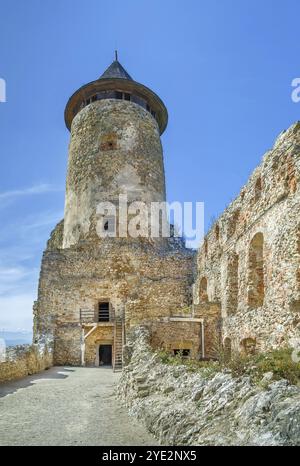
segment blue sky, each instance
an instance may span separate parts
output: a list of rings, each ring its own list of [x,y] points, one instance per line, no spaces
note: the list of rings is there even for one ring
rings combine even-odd
[[[0,175],[0,328],[14,329],[18,328],[31,329],[32,302],[36,298],[38,274],[41,256],[50,232],[63,215],[65,179],[69,133],[64,125],[63,114],[67,99],[81,85],[97,78],[112,61],[114,50],[118,48],[120,61],[134,79],[150,87],[164,100],[169,112],[169,125],[163,137],[168,200],[191,201],[204,201],[206,224],[221,213],[225,206],[236,195],[277,135],[299,118],[300,105],[291,101],[291,80],[300,76],[299,29],[300,5],[299,0],[163,0],[25,0],[0,0],[0,75],[7,83],[7,103],[0,103],[1,170]]]

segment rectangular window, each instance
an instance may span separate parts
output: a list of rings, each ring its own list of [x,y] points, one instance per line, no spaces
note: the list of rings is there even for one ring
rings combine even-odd
[[[175,357],[177,355],[182,357],[183,358],[188,358],[190,355],[190,349],[175,349],[174,348],[173,353]]]
[[[124,100],[130,101],[131,99],[131,95],[128,93],[124,93]]]
[[[121,101],[123,97],[123,93],[118,91],[116,91],[116,99],[121,99]]]
[[[93,103],[95,101],[97,100],[97,95],[94,95],[94,97],[93,95],[91,99]]]
[[[110,319],[109,315],[109,311],[110,305],[109,307],[109,302],[101,302],[99,303],[98,314],[98,321],[101,322],[108,322]]]

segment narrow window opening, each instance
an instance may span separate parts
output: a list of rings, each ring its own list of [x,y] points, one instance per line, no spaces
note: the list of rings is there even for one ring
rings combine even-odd
[[[238,269],[239,267],[239,256],[234,252],[229,255],[228,259],[227,268],[227,272],[226,303],[226,309],[227,315],[232,315],[236,313],[238,306],[238,301],[239,279]]]
[[[232,352],[231,345],[231,339],[228,337],[227,336],[224,340],[223,347],[224,353],[224,357],[225,361],[229,361],[231,358],[231,350]]]
[[[254,198],[256,203],[260,198],[262,193],[262,182],[260,177],[256,180],[255,187],[255,193]]]
[[[199,292],[199,296],[200,302],[208,302],[207,285],[207,279],[204,277],[203,276],[200,282]]]
[[[98,314],[98,321],[101,322],[107,322],[110,320],[109,313],[109,302],[101,302],[99,303]]]
[[[246,338],[242,340],[240,344],[241,350],[245,355],[250,355],[255,353],[256,349],[256,340],[253,338]]]
[[[208,253],[208,242],[206,238],[204,241],[204,251],[206,257]]]
[[[248,305],[252,308],[257,308],[263,306],[264,298],[264,239],[262,233],[257,233],[252,239],[250,244],[248,262],[249,260],[248,273]]]
[[[240,209],[236,209],[229,218],[227,226],[227,238],[230,239],[232,235],[236,232],[239,219],[240,215]]]

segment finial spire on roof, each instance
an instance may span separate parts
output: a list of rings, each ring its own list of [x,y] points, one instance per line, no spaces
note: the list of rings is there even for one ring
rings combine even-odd
[[[119,51],[115,50],[115,60],[118,61],[118,52]]]

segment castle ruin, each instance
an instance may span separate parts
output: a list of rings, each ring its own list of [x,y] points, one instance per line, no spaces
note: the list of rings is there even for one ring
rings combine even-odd
[[[67,364],[97,366],[107,363],[117,369],[122,368],[122,352],[127,336],[134,327],[144,325],[150,330],[152,346],[202,359],[214,357],[216,342],[221,343],[229,354],[233,349],[247,352],[263,350],[289,344],[299,337],[300,321],[300,199],[299,184],[300,162],[300,123],[296,124],[279,136],[273,149],[267,153],[240,193],[211,228],[197,254],[186,247],[183,241],[176,237],[111,236],[101,237],[97,234],[98,204],[109,201],[118,207],[119,196],[126,195],[129,202],[161,202],[166,200],[163,154],[160,137],[167,125],[167,111],[161,99],[150,89],[134,81],[116,59],[100,78],[83,86],[70,97],[65,110],[65,122],[71,133],[69,151],[64,218],[53,231],[43,255],[37,300],[34,305],[34,343],[52,346],[54,364]],[[109,214],[101,219],[107,232],[117,228],[118,222]]]

